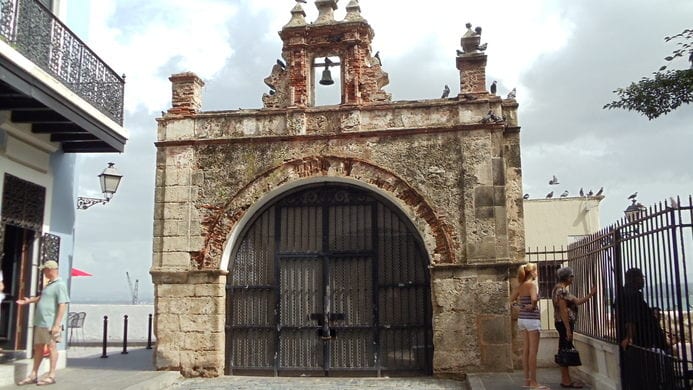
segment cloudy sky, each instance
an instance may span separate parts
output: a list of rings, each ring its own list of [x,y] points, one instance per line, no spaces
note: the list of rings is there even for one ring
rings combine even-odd
[[[693,194],[693,110],[689,105],[652,122],[634,112],[602,110],[602,106],[614,99],[612,91],[657,70],[675,47],[662,39],[691,27],[692,0],[527,0],[464,1],[458,0],[360,0],[363,15],[375,30],[373,49],[380,51],[384,69],[389,73],[393,100],[439,98],[444,84],[450,84],[453,96],[458,93],[459,74],[455,67],[455,53],[467,21],[483,27],[482,42],[488,42],[487,80],[497,80],[501,95],[516,86],[520,107],[524,192],[542,199],[551,189],[577,194],[581,186],[587,191],[604,187],[606,197],[601,205],[602,225],[610,224],[623,215],[628,195],[638,190],[640,202],[650,205],[674,195]],[[111,204],[78,212],[74,266],[94,273],[94,277],[73,280],[73,299],[129,298],[125,271],[140,282],[140,299],[151,300],[151,247],[154,183],[156,117],[170,106],[170,74],[191,70],[205,80],[203,110],[221,110],[262,107],[261,96],[267,89],[263,82],[282,49],[277,33],[290,17],[293,0],[70,0],[68,25],[117,72],[127,74],[125,126],[131,135],[124,154],[81,156],[79,184],[81,196],[99,196],[96,177],[111,160],[125,177]],[[309,21],[317,16],[312,0],[305,7]],[[556,188],[549,188],[548,179],[556,174],[562,183]],[[347,0],[340,0],[336,18],[342,19]],[[686,61],[679,61],[673,67],[688,67]]]

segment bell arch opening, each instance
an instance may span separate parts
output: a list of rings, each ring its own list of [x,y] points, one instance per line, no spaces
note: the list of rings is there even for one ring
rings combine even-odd
[[[259,210],[245,227],[232,250],[228,268],[226,316],[226,374],[323,375],[431,375],[433,355],[430,262],[419,234],[406,216],[388,200],[375,193],[353,185],[329,182],[302,186],[279,196]]]

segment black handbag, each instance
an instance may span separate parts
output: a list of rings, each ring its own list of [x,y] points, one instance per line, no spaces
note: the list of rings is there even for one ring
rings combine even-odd
[[[579,353],[574,347],[569,349],[560,349],[555,356],[555,361],[558,365],[563,366],[578,366],[582,365],[581,362]]]

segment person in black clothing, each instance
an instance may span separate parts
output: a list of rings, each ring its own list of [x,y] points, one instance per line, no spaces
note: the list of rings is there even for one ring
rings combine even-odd
[[[625,272],[625,282],[622,290],[617,298],[618,335],[622,352],[622,380],[624,389],[634,390],[673,389],[673,367],[670,356],[671,352],[667,339],[654,310],[648,305],[643,296],[642,289],[645,283],[644,275],[639,268],[631,268]]]

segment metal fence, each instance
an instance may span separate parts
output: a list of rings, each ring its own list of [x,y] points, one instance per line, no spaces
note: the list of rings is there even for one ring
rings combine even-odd
[[[572,244],[568,248],[568,265],[574,269],[576,277],[571,290],[577,296],[585,296],[593,286],[597,287],[598,295],[582,306],[575,331],[593,338],[616,344],[626,341],[632,343],[625,349],[621,349],[621,367],[623,388],[672,389],[691,389],[688,372],[693,367],[691,353],[691,285],[689,281],[693,278],[693,267],[686,261],[693,248],[693,199],[689,196],[682,205],[681,198],[658,204]]]
[[[36,0],[0,0],[0,37],[20,53],[57,79],[64,85],[119,124],[123,124],[124,78],[118,75],[40,2]]]
[[[541,318],[541,325],[542,329],[555,329],[554,320],[554,312],[551,297],[551,292],[557,281],[556,271],[568,262],[567,251],[564,247],[541,248],[529,248],[525,251],[526,261],[537,264],[538,274],[539,295],[540,299],[539,305],[542,313]]]

